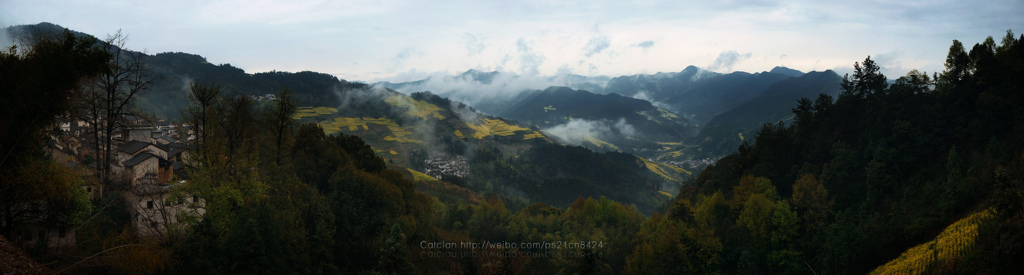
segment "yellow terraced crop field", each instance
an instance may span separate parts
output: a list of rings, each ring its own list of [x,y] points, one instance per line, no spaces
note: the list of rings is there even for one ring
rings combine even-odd
[[[343,127],[350,132],[365,131],[369,130],[368,124],[375,124],[387,127],[392,134],[384,137],[385,140],[406,143],[419,143],[422,141],[411,138],[412,132],[398,125],[395,121],[384,118],[360,118],[339,117],[325,121],[318,123],[323,127],[326,134],[333,134],[339,132]]]
[[[440,114],[441,108],[433,104],[417,100],[404,96],[395,95],[388,98],[384,101],[394,106],[404,107],[408,108],[406,113],[410,115],[419,117],[426,120],[431,116],[442,121],[445,117]]]
[[[296,120],[305,118],[310,117],[314,117],[322,115],[327,115],[334,114],[338,112],[337,108],[329,107],[312,107],[306,106],[308,107],[298,107],[295,113],[291,118]]]
[[[932,241],[916,246],[906,251],[896,259],[874,270],[870,274],[926,274],[934,266],[944,263],[948,260],[963,257],[966,252],[973,247],[977,236],[979,223],[993,217],[995,211],[990,208],[973,214],[950,225]]]
[[[678,116],[666,110],[659,108],[658,109],[658,110],[661,116],[665,118],[672,119],[678,119]]]
[[[411,169],[407,169],[413,176],[414,180],[419,181],[433,182],[437,182],[438,180],[430,176]]]
[[[673,158],[677,158],[681,156],[682,156],[683,153],[682,150],[676,150],[678,151],[673,151],[666,153],[664,157]]]
[[[467,123],[467,126],[471,128],[476,132],[472,136],[479,139],[492,135],[501,136],[509,136],[514,134],[519,131],[532,131],[529,129],[513,125],[510,125],[499,119],[491,119],[481,118],[479,124]]]
[[[678,175],[681,173],[685,173],[692,176],[692,172],[681,168],[665,164],[652,162],[640,157],[636,157],[642,160],[647,168],[651,171],[669,180],[678,181],[680,180],[678,176],[672,176],[674,175]]]
[[[536,138],[543,138],[544,136],[544,135],[536,131],[532,132],[534,133],[524,135],[524,140],[528,140]]]
[[[618,150],[619,148],[613,144],[603,141],[593,137],[587,136],[588,137],[584,137],[584,140],[602,148],[609,148],[614,150]]]

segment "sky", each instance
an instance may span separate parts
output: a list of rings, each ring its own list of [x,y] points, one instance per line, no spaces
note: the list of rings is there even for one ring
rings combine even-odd
[[[0,26],[49,22],[103,38],[119,29],[130,36],[126,48],[154,53],[183,52],[201,55],[214,64],[228,63],[251,73],[267,71],[318,71],[352,81],[411,81],[438,74],[455,75],[470,69],[510,72],[522,75],[552,75],[568,73],[590,76],[612,76],[680,71],[690,65],[722,73],[736,71],[759,72],[782,66],[804,71],[833,69],[842,74],[850,71],[854,63],[870,55],[890,78],[905,75],[908,70],[941,71],[952,39],[963,41],[967,48],[991,35],[998,41],[1012,28],[1018,37],[1024,31],[1023,0],[961,0],[851,1],[809,0],[639,1],[603,0],[569,1],[547,0],[507,1],[480,0],[472,1],[379,0],[333,1],[302,0],[288,1],[241,1],[215,0],[133,1],[111,0],[90,1],[0,0]]]

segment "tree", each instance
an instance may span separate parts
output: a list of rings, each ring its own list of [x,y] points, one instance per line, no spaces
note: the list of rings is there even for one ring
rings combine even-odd
[[[12,234],[15,228],[27,224],[40,224],[50,228],[68,228],[83,223],[92,211],[92,207],[84,190],[80,187],[82,183],[82,175],[65,165],[43,157],[19,157],[19,163],[16,168],[0,172],[1,181],[0,204],[0,233],[12,240],[18,240]]]
[[[796,239],[798,238],[799,220],[796,213],[792,211],[786,201],[781,201],[776,204],[772,214],[771,250],[768,255],[768,262],[773,274],[794,274],[799,272],[803,268],[800,264],[800,257],[801,253],[796,249]]]
[[[908,95],[927,93],[930,89],[929,85],[932,84],[930,77],[926,74],[915,69],[910,71],[904,76],[897,79],[894,84],[890,86],[890,93],[894,95],[906,96]]]
[[[771,237],[770,232],[770,227],[772,224],[772,214],[775,208],[775,202],[761,194],[754,194],[745,202],[736,223],[748,231],[751,238],[759,243],[767,240]]]
[[[398,223],[394,223],[390,228],[389,232],[385,235],[386,237],[380,252],[381,257],[378,264],[378,270],[391,274],[410,274],[413,267],[407,258],[405,245],[406,237]]]
[[[217,109],[221,99],[221,85],[206,85],[194,81],[189,83],[189,105],[182,111],[182,116],[186,123],[190,125],[195,139],[192,145],[196,148],[202,148],[209,133],[206,129],[210,127],[211,122],[217,119]]]
[[[946,70],[939,77],[944,89],[953,88],[961,85],[964,79],[970,76],[970,59],[963,45],[960,41],[954,39],[952,44],[949,49],[945,63]]]
[[[792,203],[793,207],[800,215],[803,219],[805,230],[811,231],[825,224],[827,218],[831,213],[831,208],[834,203],[829,197],[828,192],[818,179],[813,174],[804,174],[794,183],[793,188]]]
[[[292,98],[290,89],[284,88],[279,91],[273,108],[263,114],[264,123],[266,130],[269,134],[267,147],[273,163],[280,165],[283,160],[287,155],[293,142],[294,122],[292,118],[297,108],[295,103]]]
[[[80,101],[80,108],[84,110],[80,118],[90,123],[95,144],[94,149],[98,155],[96,163],[97,174],[102,182],[109,184],[111,180],[111,168],[114,163],[112,156],[113,152],[113,138],[118,127],[128,127],[125,115],[130,114],[131,105],[140,94],[149,89],[155,78],[143,60],[146,56],[144,52],[134,52],[124,48],[129,37],[118,30],[115,34],[109,35],[102,45],[104,49],[110,56],[106,69],[85,89]]]
[[[654,213],[642,226],[638,235],[640,243],[627,258],[623,273],[630,274],[687,274],[716,273],[720,259],[720,254],[723,249],[723,245],[715,235],[713,229],[700,225],[691,226],[679,221]]]
[[[40,35],[21,47],[13,46],[0,52],[0,92],[4,98],[0,103],[0,134],[0,165],[0,169],[8,168],[16,157],[42,150],[47,134],[58,118],[64,116],[73,111],[71,100],[81,89],[81,82],[88,80],[102,72],[104,63],[109,57],[105,52],[93,46],[95,39],[76,37],[66,29],[62,34]]]
[[[840,95],[840,99],[857,98],[864,98],[877,95],[884,95],[887,87],[886,77],[880,73],[880,68],[869,56],[861,63],[855,62],[854,69],[854,74],[852,79],[849,74],[845,75],[841,84],[842,91]]]
[[[967,195],[968,191],[965,185],[962,166],[962,162],[957,152],[956,146],[954,146],[948,151],[946,167],[947,173],[944,182],[943,202],[939,208],[949,216],[960,206]]]
[[[0,232],[11,240],[14,227],[27,223],[43,223],[49,226],[67,226],[83,222],[83,216],[92,211],[87,196],[80,187],[82,179],[78,173],[64,164],[56,163],[44,153],[45,144],[58,117],[65,116],[73,110],[71,98],[80,90],[81,83],[102,72],[104,63],[109,56],[101,50],[94,47],[95,39],[75,37],[71,32],[65,29],[63,33],[38,36],[20,48],[13,46],[0,53],[0,107]]]

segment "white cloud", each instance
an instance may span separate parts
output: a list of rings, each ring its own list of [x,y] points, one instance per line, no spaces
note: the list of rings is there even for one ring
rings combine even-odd
[[[707,70],[725,73],[733,72],[732,71],[733,66],[751,57],[751,53],[746,53],[742,54],[738,53],[734,50],[727,51],[721,52],[711,65],[708,66]]]
[[[565,123],[544,129],[542,131],[559,138],[571,144],[582,145],[585,140],[591,138],[601,140],[619,139],[626,137],[637,137],[639,133],[632,124],[627,123],[625,119],[621,118],[613,122],[606,120],[596,120],[574,119]]]
[[[601,121],[592,121],[580,119],[576,119],[566,123],[545,129],[542,129],[548,134],[553,135],[571,144],[581,145],[586,138],[595,138],[600,139],[601,137],[610,133],[611,129],[607,122]]]
[[[725,49],[752,54],[741,62],[722,62],[723,69],[757,72],[770,69],[785,60],[785,66],[804,71],[849,66],[870,54],[906,51],[895,60],[902,69],[940,68],[952,39],[974,44],[990,35],[999,37],[1009,28],[1024,32],[1024,0],[995,0],[982,5],[969,1],[942,0],[936,1],[749,1],[743,0],[719,2],[659,1],[630,2],[605,0],[583,1],[443,1],[427,3],[409,0],[340,2],[324,0],[276,1],[221,0],[205,2],[111,0],[103,1],[1,0],[0,7],[1,24],[31,24],[47,21],[101,37],[120,28],[132,36],[131,47],[152,52],[181,51],[204,55],[213,63],[230,63],[251,72],[275,70],[291,71],[314,70],[364,80],[392,77],[412,69],[429,72],[460,71],[471,68],[511,68],[522,74],[553,74],[566,63],[572,71],[606,75],[619,75],[680,70],[688,65],[713,64]],[[423,54],[396,64],[395,57],[411,46]],[[526,51],[520,51],[519,40],[524,41]],[[600,21],[600,33],[594,28]],[[625,49],[638,46],[640,51]]]
[[[632,47],[636,47],[640,48],[646,53],[650,48],[654,46],[655,42],[652,40],[647,40],[633,44],[629,45]]]
[[[538,75],[540,66],[545,60],[544,54],[536,53],[532,48],[531,43],[524,38],[519,38],[516,43],[518,54],[519,52],[520,73],[527,75]]]
[[[591,39],[584,48],[585,56],[590,57],[603,51],[611,45],[607,36],[602,36],[600,37],[596,37]]]
[[[482,39],[475,35],[469,33],[465,33],[460,41],[462,42],[466,49],[468,54],[471,56],[479,54],[485,49],[485,46]]]
[[[654,106],[665,109],[671,109],[668,104],[652,99],[646,90],[641,90],[634,94],[633,97],[635,99],[644,100],[652,103]]]

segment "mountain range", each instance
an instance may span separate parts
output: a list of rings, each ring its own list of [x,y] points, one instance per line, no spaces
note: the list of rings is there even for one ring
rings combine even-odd
[[[596,150],[623,150],[654,159],[671,161],[713,158],[733,152],[741,142],[756,139],[756,132],[763,123],[789,122],[791,109],[801,97],[815,98],[821,93],[836,96],[841,78],[833,71],[805,73],[784,67],[776,67],[769,71],[757,73],[736,72],[721,74],[690,66],[679,72],[630,75],[611,78],[602,77],[568,76],[546,78],[547,82],[500,72],[484,72],[473,70],[441,80],[434,78],[399,83],[381,82],[373,85],[391,88],[404,93],[427,91],[466,102],[482,112],[517,120],[536,126],[569,143],[586,146]],[[563,83],[538,90],[531,87],[548,83]],[[566,129],[584,130],[569,133]]]
[[[671,198],[690,171],[662,163],[652,162],[632,154],[616,153],[607,148],[598,152],[575,146],[566,146],[536,126],[480,112],[469,105],[427,92],[403,94],[388,88],[339,79],[331,75],[308,71],[294,73],[274,71],[251,74],[229,64],[212,64],[200,55],[177,52],[143,55],[144,61],[154,80],[151,86],[135,100],[133,108],[158,118],[175,120],[188,102],[189,82],[217,85],[229,96],[250,96],[257,99],[256,110],[267,108],[274,104],[271,96],[283,89],[290,89],[298,108],[292,118],[298,123],[316,123],[327,133],[358,136],[373,148],[376,154],[387,162],[441,178],[478,192],[502,195],[508,199],[541,202],[560,207],[566,207],[581,195],[598,197],[604,196],[633,205],[648,213]],[[37,34],[58,33],[64,29],[54,23],[10,27],[5,31]],[[634,106],[632,110],[657,114],[648,102],[622,97],[608,97],[610,103],[622,102]],[[503,74],[474,73],[473,79],[498,83]],[[570,188],[575,191],[551,193],[552,188]],[[572,161],[556,161],[558,156],[576,156]],[[602,172],[594,173],[587,170],[599,166]],[[541,170],[529,168],[538,166],[548,167]]]
[[[291,89],[300,109],[294,118],[303,123],[318,123],[328,134],[341,133],[361,136],[382,157],[399,165],[427,173],[426,161],[430,159],[450,164],[460,156],[472,155],[479,149],[496,150],[501,157],[540,156],[528,152],[538,145],[555,143],[582,146],[601,152],[623,152],[637,156],[636,165],[628,164],[623,173],[650,174],[648,184],[636,187],[647,191],[615,199],[640,204],[643,209],[652,209],[663,198],[656,191],[676,193],[680,181],[701,166],[684,164],[687,160],[715,158],[733,152],[742,141],[750,142],[762,124],[789,120],[796,100],[802,97],[816,97],[818,93],[836,95],[840,78],[832,71],[805,73],[782,67],[759,73],[737,72],[722,74],[690,66],[679,72],[613,77],[592,77],[569,74],[551,77],[521,76],[508,73],[470,70],[456,76],[427,78],[413,82],[367,84],[340,79],[328,74],[306,71],[295,73],[274,71],[250,74],[229,64],[212,64],[200,55],[176,52],[145,55],[145,60],[156,81],[138,100],[135,107],[161,117],[174,119],[186,104],[188,82],[219,84],[230,94],[260,96],[275,94],[282,88]],[[62,30],[59,25],[45,24],[13,27],[7,31],[25,33]],[[586,185],[600,189],[612,183],[597,183],[584,177]],[[493,187],[508,194],[522,192],[523,188]],[[557,198],[556,205],[569,203],[573,198]],[[674,167],[651,161],[674,163]],[[537,176],[531,180],[544,181],[543,177]],[[630,162],[628,158],[614,157],[619,160]],[[463,175],[465,171],[446,171]],[[528,191],[538,194],[544,190]]]

